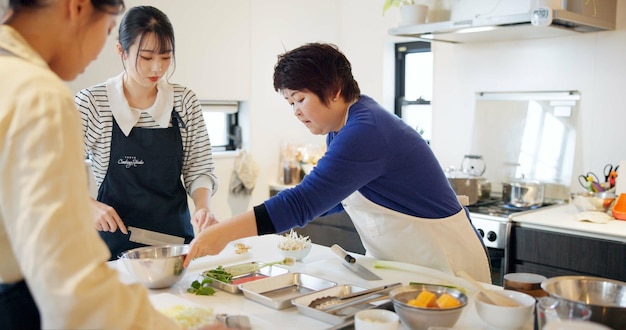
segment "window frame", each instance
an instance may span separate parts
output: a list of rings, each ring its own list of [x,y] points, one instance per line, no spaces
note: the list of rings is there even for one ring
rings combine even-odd
[[[394,112],[398,117],[402,117],[402,107],[405,105],[430,105],[430,100],[425,100],[420,97],[418,100],[405,100],[406,84],[406,77],[405,73],[406,69],[406,54],[425,52],[431,52],[431,43],[423,41],[415,41],[410,42],[396,43],[394,48],[395,50],[395,84],[394,107]]]
[[[205,125],[209,136],[212,142],[211,145],[212,151],[231,151],[240,149],[242,145],[242,137],[241,128],[239,125],[239,115],[241,102],[237,101],[224,101],[200,100],[200,104],[202,109],[203,117],[205,112],[222,113],[226,115],[224,125],[227,136],[225,136],[227,143],[226,145],[217,145],[212,143],[217,139],[212,139],[213,135],[205,121]]]

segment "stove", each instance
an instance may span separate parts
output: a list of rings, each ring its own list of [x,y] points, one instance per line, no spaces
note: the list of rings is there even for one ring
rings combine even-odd
[[[485,246],[489,255],[492,272],[492,283],[498,285],[502,285],[503,276],[507,269],[507,258],[510,235],[512,224],[511,217],[520,213],[533,211],[538,209],[564,203],[561,201],[547,201],[540,205],[532,207],[522,208],[512,206],[505,204],[501,197],[492,197],[488,199],[479,201],[466,207],[470,213],[472,223],[482,238]]]
[[[491,198],[479,201],[471,205],[467,206],[471,216],[472,222],[483,238],[486,247],[505,249],[508,243],[508,234],[510,225],[511,217],[518,213],[531,211],[561,203],[557,201],[546,201],[541,205],[530,207],[517,207],[505,204],[501,198],[491,197]]]

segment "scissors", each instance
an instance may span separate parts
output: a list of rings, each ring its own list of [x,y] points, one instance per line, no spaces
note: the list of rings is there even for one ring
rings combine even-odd
[[[578,180],[582,187],[591,192],[597,192],[604,191],[604,189],[600,184],[600,182],[597,175],[596,175],[592,172],[587,172],[586,174],[580,175],[579,174]]]
[[[616,179],[617,175],[617,171],[619,167],[619,165],[615,166],[614,168],[612,164],[606,164],[603,171],[605,178],[605,182],[609,183],[610,188],[612,188],[615,184]]]

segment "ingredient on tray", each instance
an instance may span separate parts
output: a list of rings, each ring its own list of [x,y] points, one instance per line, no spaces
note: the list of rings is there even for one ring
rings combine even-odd
[[[278,265],[280,264],[289,266],[295,264],[295,259],[287,257],[278,261],[267,263],[259,263],[255,262],[237,265],[227,267],[222,269],[226,272],[229,273],[232,277],[236,277],[241,275],[246,274],[252,273],[264,268],[274,265]]]
[[[174,320],[185,330],[193,330],[203,328],[211,324],[215,323],[215,318],[213,314],[213,310],[211,308],[195,307],[191,307],[180,305],[176,305],[159,311]]]
[[[228,271],[220,265],[213,269],[202,272],[202,276],[228,283],[231,283],[233,277],[232,273]]]
[[[231,283],[232,281],[233,275],[227,271],[220,265],[213,269],[205,271],[200,275],[200,280],[194,280],[191,285],[187,290],[188,293],[192,293],[196,295],[211,295],[215,294],[215,290],[210,286],[213,280],[216,280],[227,283]]]
[[[253,275],[244,277],[232,280],[231,284],[236,285],[253,281],[260,279],[266,278],[268,277],[267,275],[259,274],[255,274]]]
[[[251,248],[252,247],[243,243],[239,242],[234,244],[236,254],[244,254],[248,252]]]
[[[292,228],[289,233],[285,235],[283,239],[279,244],[279,249],[290,251],[301,250],[311,245],[311,240],[307,235],[306,237],[302,236],[296,233]]]
[[[429,291],[425,290],[420,292],[415,299],[408,300],[407,304],[415,307],[426,308],[441,308],[441,309],[457,307],[461,305],[460,301],[449,294],[443,292],[438,298],[436,293]]]

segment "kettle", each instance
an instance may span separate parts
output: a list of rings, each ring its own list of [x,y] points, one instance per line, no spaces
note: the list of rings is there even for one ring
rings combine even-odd
[[[465,155],[461,164],[461,171],[472,177],[479,177],[483,175],[486,170],[486,165],[483,159],[483,155]]]
[[[479,201],[487,200],[490,198],[491,190],[491,184],[489,180],[481,176],[486,171],[486,165],[481,155],[465,155],[465,156],[462,162],[460,171],[456,171],[452,168],[449,168],[446,172],[449,182],[456,194],[468,196],[469,202],[469,206]]]

